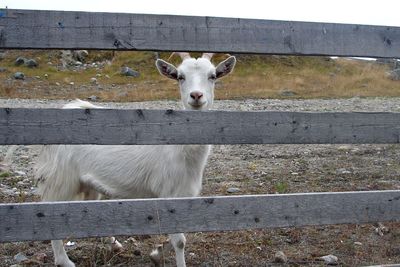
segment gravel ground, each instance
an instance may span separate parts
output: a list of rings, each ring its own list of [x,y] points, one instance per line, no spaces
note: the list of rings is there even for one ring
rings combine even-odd
[[[249,194],[363,190],[400,189],[400,145],[385,145],[215,145],[204,175],[203,195]],[[386,223],[382,225],[350,225],[259,230],[218,233],[199,233],[186,235],[188,240],[186,255],[188,266],[278,266],[274,255],[281,250],[288,259],[287,264],[291,266],[322,266],[326,263],[320,257],[332,254],[338,257],[337,266],[357,266],[390,263],[400,263],[400,223]],[[216,101],[214,109],[233,110],[252,110],[329,112],[333,111],[360,112],[400,112],[400,98],[353,98],[351,99],[317,100],[264,100]],[[67,248],[71,257],[80,266],[150,266],[148,255],[154,244],[164,241],[166,237],[150,237],[120,238],[125,247],[124,251],[116,254],[109,251],[106,245],[99,239],[71,240],[77,243]],[[0,202],[36,201],[32,169],[38,150],[36,146],[18,146],[11,158],[10,170],[0,166]],[[19,262],[15,257],[20,252],[29,259],[23,262],[32,266],[52,266],[52,254],[50,246],[47,242],[20,242],[0,245],[0,266],[8,266]],[[0,99],[0,107],[61,107],[66,101]],[[170,101],[126,103],[98,103],[103,106],[117,108],[179,108],[178,102]],[[0,146],[0,160],[5,158],[9,146]],[[165,261],[168,266],[174,264],[173,254],[168,254]]]

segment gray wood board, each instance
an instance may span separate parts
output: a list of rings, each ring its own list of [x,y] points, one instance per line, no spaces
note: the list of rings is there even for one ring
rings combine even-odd
[[[270,195],[230,196],[174,199],[87,201],[43,203],[0,204],[0,242],[31,240],[44,240],[66,238],[78,238],[104,236],[190,232],[216,231],[281,227],[296,227],[314,225],[345,224],[356,224],[391,221],[400,221],[400,191],[386,191],[325,193]]]
[[[400,27],[302,22],[247,19],[233,18],[179,16],[169,15],[156,15],[63,11],[44,11],[1,9],[0,14],[0,48],[24,49],[28,48],[47,49],[115,49],[122,50],[187,51],[280,54],[381,57],[400,58]]]
[[[0,144],[6,145],[15,144],[23,145],[36,144],[103,144],[107,145],[128,144],[290,144],[369,143],[399,143],[400,123],[400,113],[318,113],[296,112],[264,112],[206,111],[202,112],[196,111],[155,110],[81,109],[70,110],[56,109],[45,109],[1,108],[0,113]]]

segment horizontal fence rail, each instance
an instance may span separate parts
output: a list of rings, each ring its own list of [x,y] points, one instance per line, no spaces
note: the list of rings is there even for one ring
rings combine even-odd
[[[0,112],[0,144],[6,145],[15,144],[104,144],[108,145],[137,144],[302,144],[377,143],[400,143],[400,113],[341,113],[257,112],[207,111],[142,110],[86,109],[65,110],[61,109],[40,109],[2,108]]]
[[[0,11],[0,48],[9,48],[24,49],[28,48],[45,49],[100,49],[174,51],[198,51],[244,53],[321,55],[400,58],[400,27],[376,26],[341,24],[262,20],[231,18],[182,16],[84,12],[21,10],[4,9]]]
[[[0,242],[35,240],[45,240],[67,238],[76,238],[121,235],[150,234],[160,234],[184,232],[217,231],[281,227],[296,227],[303,226],[358,223],[356,224],[391,221],[400,221],[400,190],[395,191],[384,191],[298,194],[214,197],[168,199],[128,200],[88,201],[42,203],[0,204]]]

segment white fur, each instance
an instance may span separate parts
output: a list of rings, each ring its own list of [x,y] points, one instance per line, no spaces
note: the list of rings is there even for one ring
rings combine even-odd
[[[203,172],[212,146],[206,145],[191,145],[115,146],[93,145],[51,145],[43,147],[37,164],[36,175],[39,182],[39,191],[43,201],[55,201],[85,199],[99,199],[102,193],[114,198],[188,197],[200,195]],[[202,58],[198,59],[188,58],[177,69],[172,65],[164,61],[157,61],[157,66],[161,73],[171,78],[177,78],[176,74],[185,76],[185,81],[180,80],[181,97],[185,109],[207,109],[211,107],[214,97],[214,87],[215,79],[209,80],[210,73],[215,75],[216,69],[208,59]],[[174,234],[170,236],[171,243],[176,253],[176,264],[181,267],[185,266],[184,249],[186,241],[183,234]],[[65,251],[61,240],[53,240],[52,243],[56,264],[70,267],[75,265],[69,259]],[[80,100],[76,100],[63,108],[101,108],[88,102]],[[189,94],[194,91],[200,91],[204,95],[195,101]],[[233,69],[233,64],[228,73]],[[165,68],[160,70],[160,66]]]

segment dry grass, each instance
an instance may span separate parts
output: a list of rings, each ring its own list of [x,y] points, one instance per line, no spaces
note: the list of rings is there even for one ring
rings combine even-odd
[[[173,99],[177,99],[179,95],[176,82],[160,76],[154,65],[155,54],[151,52],[129,52],[91,51],[88,62],[109,60],[109,64],[100,69],[91,68],[86,70],[58,70],[59,60],[59,51],[8,51],[4,60],[0,62],[0,66],[6,67],[7,71],[0,74],[0,97],[37,98],[85,98],[93,94],[105,101],[135,101]],[[364,97],[387,96],[400,96],[400,82],[390,80],[386,76],[389,67],[371,62],[364,62],[346,59],[333,60],[324,57],[266,56],[248,55],[239,55],[236,69],[234,74],[217,83],[216,99],[269,98],[297,98],[301,99],[316,98],[344,98],[357,96]],[[22,66],[14,66],[14,60],[20,55],[36,59],[39,63],[39,68],[32,69]],[[122,66],[129,66],[137,70],[142,74],[137,78],[121,76],[119,72]],[[26,77],[24,81],[12,79],[12,74],[17,71],[25,72]],[[89,82],[92,77],[96,77],[99,85],[94,85]],[[223,59],[225,55],[220,55],[213,59],[217,62]],[[169,58],[169,53],[161,53],[161,58]],[[171,61],[177,65],[180,61],[175,58]],[[290,92],[289,96],[281,92]],[[43,74],[49,75],[46,79]]]

